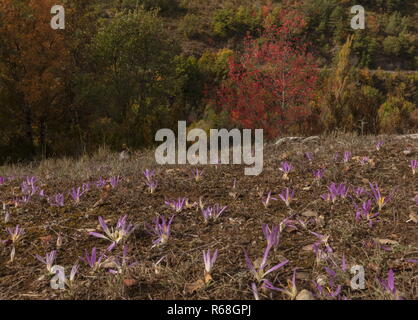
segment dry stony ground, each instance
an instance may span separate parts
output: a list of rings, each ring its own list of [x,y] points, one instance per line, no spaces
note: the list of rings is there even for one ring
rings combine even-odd
[[[0,176],[10,178],[0,185],[0,199],[5,205],[5,210],[0,210],[0,299],[254,299],[251,284],[255,281],[245,262],[244,248],[255,263],[259,263],[267,243],[262,231],[262,224],[281,226],[280,242],[276,249],[270,252],[266,269],[287,259],[289,263],[265,276],[275,287],[285,288],[296,267],[296,284],[298,292],[306,288],[316,299],[369,299],[418,298],[418,237],[417,218],[418,172],[414,177],[409,162],[418,158],[418,141],[394,136],[368,137],[344,135],[324,137],[308,142],[297,141],[266,145],[264,151],[264,172],[258,176],[244,176],[244,167],[239,165],[205,166],[203,178],[197,183],[192,177],[191,166],[157,166],[152,151],[134,154],[127,160],[120,160],[119,155],[102,150],[93,156],[79,159],[46,160],[35,165],[0,167]],[[58,251],[55,264],[65,267],[67,276],[75,262],[80,266],[72,285],[63,290],[52,289],[45,265],[35,258],[36,253],[42,256],[54,250]],[[371,198],[369,182],[377,183],[383,195],[391,197],[371,228],[365,219],[356,221],[354,204]],[[89,235],[90,231],[102,232],[97,217],[102,216],[110,227],[124,214],[136,229],[111,251],[105,251],[111,242]],[[171,235],[166,245],[152,246],[155,237],[146,232],[145,226],[159,215],[167,217],[174,215]],[[21,183],[29,176],[37,177],[36,185],[45,192],[45,197],[35,196],[26,204],[15,204],[15,199],[22,197]],[[359,265],[365,268],[365,290],[353,290],[350,286],[351,273],[340,268],[344,256],[348,267]],[[218,220],[205,224],[198,204],[200,197],[206,206],[220,204],[228,207]],[[213,280],[205,285],[202,251],[209,248],[220,250],[212,272]],[[332,182],[343,183],[350,187],[347,198],[340,197],[333,203],[320,199]],[[296,192],[289,209],[280,198],[265,209],[261,199],[269,190],[276,199],[287,186]],[[93,270],[79,258],[94,248],[105,255],[100,266]],[[121,257],[123,245],[128,247],[129,264],[121,273],[112,274],[112,257]],[[93,185],[76,206],[68,195],[68,190],[90,181]],[[145,168],[155,169],[159,187],[153,195],[148,192],[143,174]],[[190,206],[175,214],[164,200],[188,197]],[[261,282],[258,286],[260,299],[289,299],[289,295],[261,288]],[[107,179],[119,175],[122,179],[115,189],[107,186],[98,188],[94,184],[100,177]],[[394,272],[396,294],[386,291],[378,279],[386,279],[390,269]],[[66,195],[64,207],[51,207],[45,198],[59,193]],[[13,244],[6,228],[18,225],[25,230],[23,236]],[[284,160],[295,166],[287,181],[283,179],[279,167]],[[324,251],[313,252],[311,245],[319,240],[312,231],[330,238],[318,246]],[[324,167],[325,175],[318,184],[314,181],[312,171]],[[346,150],[353,154],[346,165],[340,160]],[[365,194],[358,196],[353,194],[357,187],[365,187]],[[321,283],[325,290],[320,294],[313,281]],[[376,150],[375,143],[382,140],[384,144],[380,150]],[[306,160],[305,152],[313,153],[313,161]],[[331,296],[339,286],[342,291],[335,297]],[[370,161],[361,164],[361,159],[367,156]],[[292,222],[288,225],[282,221],[289,217]],[[378,211],[373,201],[373,214]],[[336,153],[340,154],[339,160],[333,159]],[[11,262],[13,246],[16,254]],[[326,252],[327,243],[333,252]],[[236,189],[231,188],[236,178]]]

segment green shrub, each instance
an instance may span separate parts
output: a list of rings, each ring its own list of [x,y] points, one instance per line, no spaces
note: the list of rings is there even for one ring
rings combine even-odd
[[[143,6],[146,10],[158,9],[162,12],[175,11],[179,9],[180,8],[178,0],[139,0],[139,4]]]
[[[405,131],[409,128],[410,121],[412,112],[414,111],[414,105],[410,102],[404,99],[403,97],[389,96],[387,100],[381,105],[378,112],[378,116],[380,128],[382,133],[401,133]]]
[[[201,24],[201,21],[199,17],[193,14],[187,14],[180,23],[179,25],[179,29],[186,37],[190,39],[197,38],[201,32],[200,28]]]
[[[262,28],[262,24],[263,20],[260,10],[242,6],[237,9],[227,8],[225,9],[221,9],[215,12],[214,20],[213,25],[213,31],[216,36],[223,38],[227,38],[237,36],[244,36],[248,32],[254,34],[258,29]]]

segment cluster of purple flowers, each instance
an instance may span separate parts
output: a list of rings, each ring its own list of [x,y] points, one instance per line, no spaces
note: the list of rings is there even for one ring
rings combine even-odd
[[[166,200],[165,203],[167,205],[170,207],[177,213],[181,212],[186,206],[187,200],[189,199],[182,197],[184,198],[179,198],[176,200]]]
[[[343,183],[338,184],[334,183],[333,183],[327,187],[329,192],[326,194],[321,195],[321,198],[326,201],[331,201],[329,202],[335,203],[335,202],[338,197],[342,198],[346,198],[348,194],[349,188]]]
[[[143,173],[145,177],[146,181],[146,184],[150,193],[154,193],[156,190],[158,186],[158,182],[155,178],[155,170],[153,170],[146,169]]]
[[[227,206],[222,206],[218,204],[214,204],[216,205],[208,207],[202,209],[202,213],[205,223],[207,223],[211,220],[215,221],[216,220],[220,217],[223,212],[227,209]]]

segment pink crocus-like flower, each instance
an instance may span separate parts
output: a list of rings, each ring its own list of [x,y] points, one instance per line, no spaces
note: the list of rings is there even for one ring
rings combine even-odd
[[[351,156],[351,152],[347,151],[345,152],[344,153],[343,158],[343,162],[346,163],[348,163],[350,160]]]
[[[202,214],[206,224],[207,223],[209,222],[209,220],[213,220],[216,221],[222,214],[227,208],[227,206],[222,206],[218,204],[213,205],[215,206],[204,208],[202,210]]]
[[[413,174],[414,176],[416,172],[416,170],[418,167],[418,161],[416,160],[411,160],[410,162],[410,166],[412,170]]]
[[[277,200],[277,198],[272,197],[271,194],[273,192],[269,191],[267,195],[267,196],[262,198],[262,202],[265,208],[269,208],[268,207],[270,203],[270,201],[275,200]]]
[[[158,182],[155,180],[147,180],[146,183],[147,187],[148,185],[148,190],[151,194],[155,192],[158,186]]]
[[[155,218],[153,222],[154,222],[154,226],[148,225],[146,226],[148,230],[148,231],[151,235],[158,236],[156,237],[158,238],[153,241],[153,247],[165,244],[168,242],[171,232],[171,225],[173,221],[174,217],[174,214],[167,222],[166,218],[164,216]]]
[[[80,259],[84,261],[88,266],[94,270],[96,270],[100,267],[103,260],[106,257],[104,253],[103,253],[99,256],[98,257],[96,247],[93,247],[91,253],[92,254],[85,253],[84,257],[80,257]]]
[[[10,240],[11,240],[13,244],[17,243],[22,237],[25,232],[18,224],[14,229],[9,227],[7,228],[7,232],[8,232],[10,236]]]
[[[401,300],[401,298],[398,293],[396,288],[395,283],[394,271],[391,268],[388,272],[387,279],[379,279],[381,285],[385,290],[388,293],[395,299],[397,300]]]
[[[82,186],[84,187],[79,187],[71,189],[71,190],[69,193],[69,194],[73,200],[76,206],[77,205],[79,204],[81,200],[81,196],[87,192],[88,191],[88,187],[85,185]]]
[[[384,141],[378,141],[375,146],[377,151],[379,151],[384,144]]]
[[[203,177],[204,170],[200,170],[197,168],[193,170],[192,171],[192,176],[196,182],[199,182]]]
[[[282,162],[280,167],[279,170],[283,172],[283,179],[286,180],[288,179],[288,175],[294,168],[290,163],[286,162]]]
[[[294,191],[293,191],[288,188],[284,189],[281,194],[279,194],[280,199],[285,202],[286,206],[289,207],[291,202],[294,198]]]
[[[372,192],[373,197],[380,211],[382,209],[384,205],[388,203],[391,199],[391,195],[387,196],[388,197],[382,196],[381,192],[377,183],[373,184],[374,183],[370,183],[370,187]]]
[[[251,285],[252,292],[255,300],[260,300],[260,298],[258,290],[256,283],[253,282]]]
[[[286,260],[274,266],[266,271],[264,271],[265,268],[267,264],[268,258],[269,253],[272,248],[271,245],[267,245],[267,246],[264,252],[262,260],[259,266],[256,268],[249,257],[247,252],[244,249],[244,253],[246,262],[248,268],[251,272],[256,280],[260,283],[261,283],[268,274],[282,267],[288,263],[290,261]]]
[[[166,199],[165,204],[171,207],[174,211],[178,213],[182,211],[185,208],[186,202],[189,199],[185,198],[179,198],[176,200],[167,200]]]
[[[113,189],[117,188],[117,187],[121,181],[121,177],[119,175],[117,176],[111,177],[109,180],[109,182],[111,186]]]
[[[151,181],[154,178],[155,174],[155,170],[153,170],[145,169],[143,172],[144,175],[147,181]]]
[[[131,258],[128,254],[128,246],[125,245],[123,248],[121,257],[112,257],[111,261],[115,266],[115,268],[111,269],[109,269],[109,272],[113,274],[122,274],[128,269],[136,265],[138,263],[135,261],[131,261],[130,262]]]
[[[325,170],[326,169],[317,169],[319,170],[315,170],[313,173],[313,176],[316,181],[317,181],[321,180],[324,174]]]
[[[203,257],[205,269],[205,275],[204,280],[205,278],[205,283],[209,283],[212,279],[211,273],[212,271],[212,269],[217,259],[218,255],[218,250],[216,249],[211,257],[211,254],[210,249],[206,250],[208,251],[203,251]]]
[[[369,224],[370,228],[371,227],[379,220],[375,219],[379,216],[379,212],[373,214],[372,209],[372,200],[368,200],[364,202],[359,206],[354,203],[354,205],[356,209],[356,220],[360,220],[361,218],[366,219],[366,220]]]
[[[57,194],[51,199],[52,198],[48,198],[48,202],[49,202],[51,206],[63,207],[64,205],[64,195],[60,193],[58,194]]]
[[[105,239],[111,241],[111,245],[106,250],[111,251],[116,245],[127,237],[128,237],[130,233],[134,230],[134,226],[127,222],[127,215],[124,216],[119,218],[117,224],[115,228],[109,228],[103,218],[103,217],[99,216],[98,220],[101,227],[104,232],[104,234],[99,233],[95,232],[91,232],[88,234],[98,238]]]
[[[278,226],[274,226],[274,225],[270,228],[268,224],[263,224],[262,229],[264,235],[267,241],[267,246],[271,246],[273,248],[277,247],[279,243],[280,234],[279,229],[280,231],[280,227]]]
[[[39,261],[46,265],[46,267],[47,271],[51,274],[55,274],[54,273],[52,270],[53,265],[56,258],[56,256],[57,252],[54,250],[44,256],[46,257],[42,257],[38,255],[35,256]]]

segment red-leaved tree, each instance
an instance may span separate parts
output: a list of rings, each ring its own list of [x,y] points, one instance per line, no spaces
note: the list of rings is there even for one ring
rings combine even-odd
[[[257,39],[247,37],[244,43],[243,52],[240,57],[231,58],[229,62],[229,72],[227,78],[216,91],[216,104],[218,108],[228,112],[233,123],[245,128],[263,128],[268,139],[301,127],[306,118],[310,116],[309,103],[313,98],[318,72],[318,68],[308,50],[308,45],[300,39],[301,31],[305,23],[303,19],[296,14],[282,13],[279,24],[267,23],[261,37]]]

